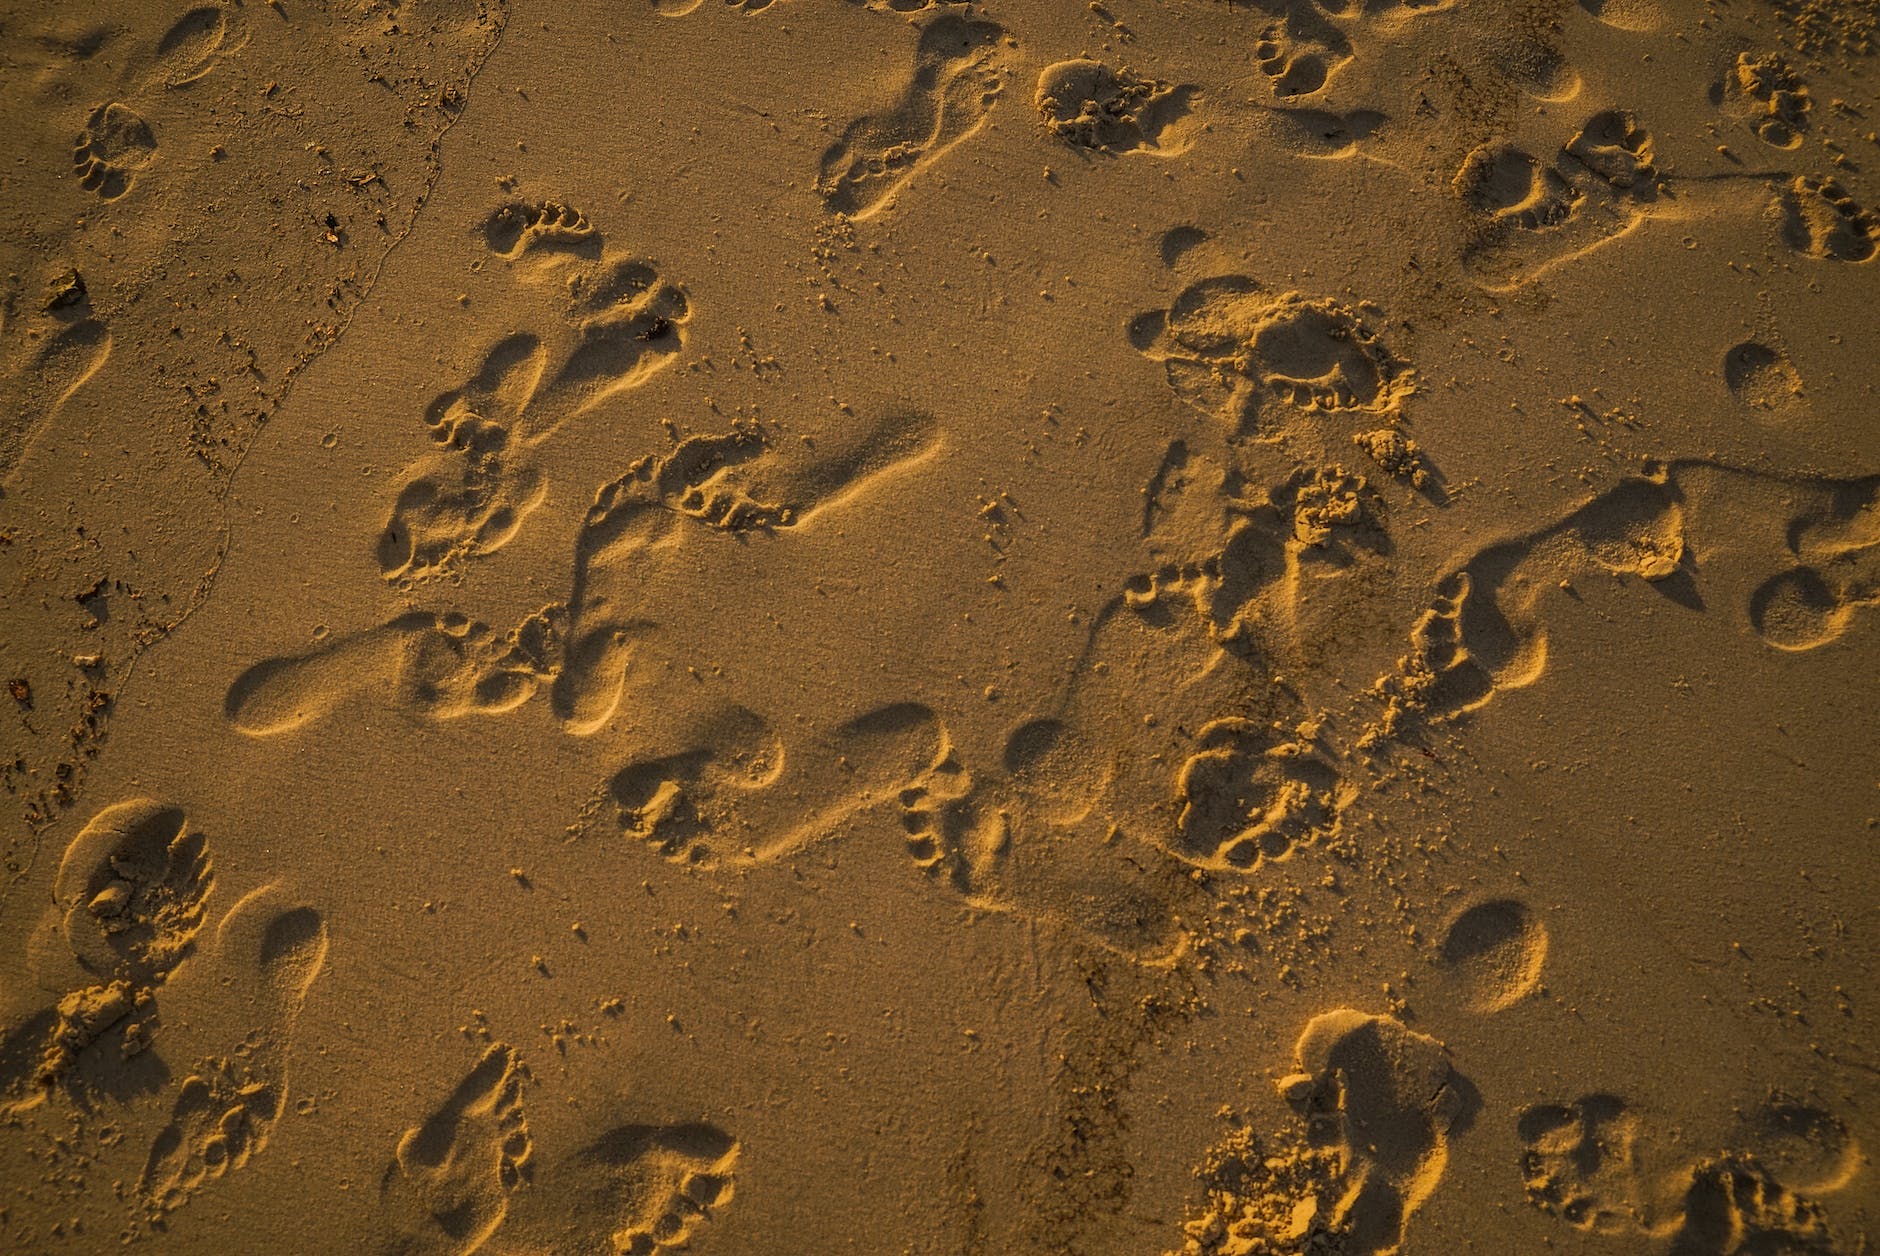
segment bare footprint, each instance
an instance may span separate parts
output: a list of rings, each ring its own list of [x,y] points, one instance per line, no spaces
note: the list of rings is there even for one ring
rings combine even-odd
[[[1290,413],[1394,412],[1414,386],[1414,373],[1390,352],[1357,311],[1329,298],[1312,298],[1296,292],[1272,293],[1247,276],[1229,275],[1203,280],[1186,288],[1167,309],[1140,315],[1130,324],[1129,339],[1142,353],[1164,364],[1170,387],[1189,404],[1220,419],[1232,436],[1253,436],[1269,429]]]
[[[426,410],[425,421],[441,450],[410,470],[377,546],[381,573],[393,580],[419,579],[470,555],[494,552],[515,535],[526,515],[540,503],[546,488],[531,467],[515,465],[521,450],[511,446],[528,438],[521,422],[546,370],[546,351],[537,336],[520,333],[502,339],[489,351],[477,375],[461,387],[437,397]]]
[[[818,441],[815,450],[787,457],[773,449],[761,430],[741,429],[723,435],[691,436],[663,455],[648,455],[598,491],[577,540],[567,656],[553,692],[555,712],[569,731],[585,736],[604,726],[621,701],[635,639],[656,620],[656,608],[649,604],[650,578],[681,544],[707,536],[737,537],[812,526],[823,512],[839,510],[885,478],[906,473],[940,448],[932,418],[917,411],[898,411]]]
[[[0,484],[9,479],[43,431],[47,431],[74,394],[93,380],[111,357],[111,329],[95,318],[81,316],[72,322],[56,326],[12,380],[25,403],[18,421],[0,433]],[[89,305],[77,305],[74,310],[85,310]],[[81,287],[79,301],[86,301]]]
[[[1082,59],[1059,62],[1041,72],[1033,102],[1048,132],[1074,146],[1106,154],[1138,152],[1175,157],[1192,146],[1197,129],[1191,117],[1198,90],[1142,78],[1125,70],[1116,70],[1100,62]]]
[[[1180,806],[1176,824],[1176,855],[1199,866],[1253,870],[1264,862],[1286,858],[1297,845],[1321,839],[1335,831],[1340,815],[1355,793],[1315,746],[1300,739],[1278,736],[1266,725],[1229,717],[1204,725],[1195,736],[1195,752],[1183,763],[1177,782]]]
[[[1638,1152],[1639,1122],[1623,1100],[1613,1094],[1595,1093],[1568,1102],[1535,1105],[1522,1111],[1516,1125],[1523,1146],[1521,1170],[1529,1200],[1543,1210],[1557,1215],[1577,1228],[1607,1233],[1645,1225],[1645,1187]]]
[[[239,50],[247,41],[246,33],[234,29],[228,9],[218,2],[192,7],[177,18],[158,41],[145,80],[148,87],[181,88],[198,81],[215,69],[225,57]]]
[[[446,719],[473,713],[494,713],[514,708],[535,692],[536,682],[525,663],[529,652],[524,627],[504,638],[461,616],[411,612],[386,624],[338,639],[304,654],[267,659],[251,667],[235,680],[225,697],[224,714],[239,732],[259,738],[297,730],[364,696],[375,695],[398,708],[429,719]]]
[[[1310,5],[1291,6],[1282,18],[1264,29],[1254,47],[1254,56],[1263,74],[1270,80],[1275,98],[1282,100],[1311,95],[1327,87],[1335,75],[1354,58],[1350,41],[1336,26],[1326,20]]]
[[[1814,650],[1836,641],[1849,630],[1858,611],[1880,603],[1880,481],[1869,479],[1841,484],[1820,513],[1803,515],[1791,522],[1788,540],[1796,565],[1769,578],[1752,593],[1748,617],[1756,632],[1770,645],[1790,653]]]
[[[1465,1005],[1478,1012],[1493,1013],[1513,1005],[1538,987],[1548,948],[1547,930],[1523,903],[1513,899],[1496,899],[1478,903],[1461,912],[1449,925],[1440,948],[1439,957],[1446,982],[1458,993]]]
[[[1414,712],[1440,717],[1476,710],[1501,693],[1533,684],[1546,670],[1548,641],[1535,609],[1542,596],[1576,571],[1602,571],[1657,582],[1674,578],[1685,566],[1684,512],[1681,493],[1662,466],[1649,475],[1627,479],[1557,523],[1522,538],[1490,546],[1438,581],[1434,603],[1412,630],[1412,650],[1398,675],[1381,681],[1376,692],[1388,702],[1384,718],[1366,738],[1374,745]]]
[[[1789,247],[1809,257],[1825,261],[1857,263],[1869,262],[1880,250],[1880,216],[1858,204],[1844,186],[1833,180],[1821,180],[1808,176],[1797,176],[1777,197],[1781,238]]]
[[[863,220],[880,211],[909,180],[979,129],[1002,87],[1004,30],[996,24],[947,13],[928,21],[921,30],[912,76],[897,102],[883,111],[854,121],[823,156],[819,186],[829,210]]]
[[[103,809],[74,838],[65,852],[54,886],[52,910],[28,949],[29,985],[37,985],[44,1005],[30,996],[7,1009],[0,1031],[0,1111],[20,1112],[44,1102],[62,1084],[84,1089],[72,1070],[93,1048],[109,1042],[126,1061],[150,1046],[156,992],[195,949],[213,879],[205,837],[188,825],[181,809],[138,798]]]
[[[546,200],[531,202],[516,201],[502,205],[484,221],[481,230],[486,246],[497,256],[513,261],[540,254],[560,253],[581,256],[597,256],[602,240],[582,210],[561,202]]]
[[[471,380],[434,398],[423,417],[438,451],[409,468],[377,547],[381,572],[390,580],[409,584],[449,570],[467,559],[496,551],[513,538],[547,491],[532,453],[570,420],[617,393],[636,387],[672,361],[682,347],[689,310],[685,295],[647,263],[628,257],[582,262],[582,253],[597,253],[599,241],[582,215],[564,206],[545,203],[532,207],[504,206],[484,226],[485,241],[511,261],[542,249],[571,250],[578,267],[554,280],[566,284],[565,324],[552,339],[519,330],[496,342]]]
[[[270,885],[239,899],[218,927],[214,962],[233,979],[215,1012],[216,1022],[239,1034],[239,1046],[227,1056],[202,1061],[181,1080],[168,1123],[157,1136],[137,1188],[151,1210],[162,1213],[185,1204],[199,1188],[241,1167],[265,1148],[287,1102],[289,1061],[295,1025],[310,987],[324,964],[328,943],[324,918],[310,906],[285,907],[282,892]]]
[[[1339,1162],[1342,1194],[1329,1208],[1331,1227],[1346,1237],[1347,1251],[1371,1253],[1397,1251],[1413,1213],[1431,1196],[1447,1167],[1449,1138],[1467,1124],[1473,1093],[1452,1069],[1443,1044],[1409,1030],[1394,1018],[1341,1009],[1316,1016],[1308,1023],[1295,1048],[1295,1073],[1279,1082],[1282,1097],[1307,1121],[1309,1142],[1335,1152]]]
[[[460,1254],[476,1251],[504,1223],[512,1194],[531,1176],[533,1145],[520,1101],[526,1072],[514,1050],[500,1043],[491,1045],[471,1071],[429,1116],[402,1136],[380,1187],[385,1208],[402,1235],[392,1250],[404,1253],[443,1251]]]
[[[754,713],[738,706],[717,714],[695,738],[693,747],[674,755],[638,760],[614,775],[606,791],[618,810],[622,833],[646,842],[667,859],[701,865],[768,840],[766,835],[755,831],[743,802],[751,795],[776,783],[785,768],[784,748],[768,724]]]
[[[1272,107],[1261,106],[1253,115],[1254,129],[1271,143],[1297,157],[1314,160],[1342,160],[1359,156],[1365,152],[1365,145],[1390,125],[1391,117],[1378,111],[1361,109],[1344,113],[1300,106]]]
[[[53,894],[62,914],[62,931],[75,956],[91,972],[107,979],[125,979],[143,987],[159,983],[192,951],[204,919],[204,904],[214,879],[204,836],[189,826],[181,809],[139,798],[103,809],[81,830],[63,855]]]
[[[1725,97],[1753,128],[1759,140],[1785,151],[1799,147],[1808,128],[1813,101],[1806,85],[1781,54],[1773,52],[1759,54],[1742,52],[1717,95]]]
[[[1567,264],[1626,234],[1643,221],[1658,193],[1652,138],[1631,112],[1605,109],[1592,115],[1558,151],[1545,159],[1508,140],[1490,141],[1468,154],[1452,181],[1452,189],[1465,208],[1473,237],[1465,252],[1465,264],[1492,288],[1514,287]]]
[[[504,1234],[536,1250],[560,1252],[608,1252],[623,1256],[644,1256],[688,1250],[696,1234],[733,1199],[740,1143],[709,1123],[671,1125],[627,1125],[614,1128],[553,1167],[554,1215],[538,1201],[527,1213],[520,1211]]]
[[[74,142],[74,168],[82,186],[108,201],[118,200],[131,189],[138,174],[155,160],[158,152],[157,141],[148,120],[128,106],[116,100],[95,108]]]
[[[1671,1256],[1749,1256],[1754,1253],[1826,1253],[1839,1250],[1819,1198],[1845,1188],[1858,1171],[1860,1156],[1844,1124],[1819,1108],[1778,1096],[1744,1117],[1739,1134],[1741,1149],[1654,1172],[1647,1164],[1651,1130],[1621,1097],[1600,1092],[1568,1102],[1538,1104],[1521,1112],[1516,1129],[1523,1143],[1522,1170],[1531,1203],[1580,1229],[1608,1235],[1627,1235]]]
[[[1759,418],[1775,421],[1791,417],[1798,411],[1804,390],[1800,376],[1789,357],[1777,347],[1751,340],[1734,345],[1725,355],[1723,369],[1725,383],[1733,397]]]

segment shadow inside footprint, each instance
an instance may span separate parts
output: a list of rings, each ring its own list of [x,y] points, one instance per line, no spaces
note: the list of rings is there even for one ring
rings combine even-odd
[[[1351,1251],[1368,1253],[1395,1251],[1411,1216],[1436,1188],[1446,1167],[1450,1137],[1467,1129],[1480,1102],[1473,1088],[1453,1070],[1443,1043],[1405,1028],[1397,1019],[1340,1008],[1309,1021],[1294,1050],[1298,1072],[1280,1081],[1281,1094],[1307,1121],[1310,1142],[1337,1151],[1342,1169],[1344,1194],[1333,1208],[1332,1225],[1347,1235]]]
[[[509,1207],[509,1197],[529,1175],[533,1146],[520,1101],[525,1072],[514,1050],[501,1043],[493,1044],[451,1093],[422,1123],[403,1134],[382,1182],[382,1193],[405,1237],[397,1251],[433,1251],[432,1230],[441,1231],[453,1244],[452,1251],[474,1251],[502,1224]]]

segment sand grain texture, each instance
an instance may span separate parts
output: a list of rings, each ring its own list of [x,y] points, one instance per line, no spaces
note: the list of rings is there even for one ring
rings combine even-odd
[[[1866,1253],[1877,1241],[1876,707],[1880,705],[1880,70],[1872,5],[1843,0],[986,0],[128,0],[97,6],[0,5],[0,382],[0,655],[10,732],[0,772],[0,1248],[15,1251],[1241,1256],[1380,1253]]]

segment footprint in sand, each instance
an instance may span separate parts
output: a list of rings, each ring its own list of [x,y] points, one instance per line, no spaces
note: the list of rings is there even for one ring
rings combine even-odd
[[[547,492],[531,454],[565,423],[616,393],[637,386],[672,361],[683,346],[688,307],[683,291],[663,281],[655,268],[634,258],[584,261],[583,254],[598,254],[600,240],[580,213],[558,204],[504,205],[486,222],[482,233],[491,250],[513,262],[543,256],[564,264],[536,279],[566,286],[562,325],[547,339],[530,332],[510,333],[491,347],[474,377],[431,401],[423,418],[438,451],[409,468],[377,547],[380,569],[387,579],[407,584],[452,570],[464,560],[495,551],[511,540]]]
[[[471,1071],[423,1122],[402,1134],[380,1188],[388,1218],[401,1234],[391,1250],[401,1253],[444,1251],[456,1254],[475,1252],[501,1226],[509,1210],[511,1196],[531,1177],[533,1145],[522,1107],[522,1089],[527,1073],[514,1049],[500,1043],[491,1045]]]
[[[1185,876],[1180,866],[1127,835],[1104,807],[1115,773],[1113,751],[1105,739],[1056,714],[1025,718],[1009,731],[997,762],[969,768],[943,730],[938,756],[898,797],[906,849],[919,868],[947,884],[977,909],[1052,922],[1133,960],[1155,962],[1175,951],[1184,936],[1174,904],[1181,898]]]
[[[1196,282],[1180,293],[1169,308],[1140,315],[1130,323],[1129,338],[1139,351],[1164,365],[1170,387],[1190,405],[1221,420],[1233,437],[1259,436],[1294,415],[1335,414],[1345,412],[1394,413],[1414,386],[1414,375],[1366,325],[1359,312],[1330,298],[1311,298],[1297,292],[1272,293],[1248,276],[1226,275]]]
[[[1538,988],[1548,949],[1548,935],[1544,926],[1521,901],[1510,899],[1495,899],[1476,904],[1458,914],[1448,927],[1438,953],[1444,981],[1471,1010],[1488,1014],[1507,1008]]]
[[[211,72],[223,58],[246,45],[247,34],[232,27],[229,9],[220,4],[203,4],[188,10],[174,22],[157,43],[151,65],[145,73],[146,85],[180,88],[199,80]]]
[[[1647,183],[1655,177],[1652,140],[1632,113],[1622,110],[1605,110],[1593,115],[1564,147],[1563,152],[1586,169],[1603,179],[1614,189],[1631,190]]]
[[[1351,43],[1345,34],[1309,5],[1292,6],[1280,20],[1264,27],[1253,49],[1255,61],[1271,84],[1274,97],[1282,100],[1311,95],[1328,86],[1336,74],[1354,59]]]
[[[777,782],[784,769],[784,749],[767,723],[748,709],[735,707],[715,715],[701,732],[686,738],[690,748],[675,754],[639,759],[614,775],[605,791],[617,810],[621,833],[645,842],[667,859],[706,866],[733,852],[753,848],[770,836],[755,831],[750,814],[740,803]]]
[[[1469,152],[1451,184],[1468,217],[1473,237],[1465,253],[1465,265],[1494,289],[1518,286],[1632,231],[1658,196],[1652,138],[1631,112],[1613,109],[1593,113],[1551,158],[1542,158],[1507,140],[1492,141]]]
[[[171,25],[149,53],[132,57],[122,82],[127,98],[134,98],[148,108],[153,102],[151,93],[186,87],[210,73],[222,60],[245,44],[247,38],[232,36],[228,12],[220,5],[203,5],[188,10]],[[145,113],[126,99],[112,99],[92,110],[74,141],[73,166],[81,185],[106,201],[117,201],[131,190],[140,174],[155,162],[159,153],[157,136]]]
[[[1779,149],[1791,150],[1800,146],[1809,127],[1812,99],[1805,83],[1781,54],[1770,52],[1759,54],[1742,52],[1720,88],[1713,89],[1713,100],[1727,101],[1731,111],[1744,118],[1760,140]]]
[[[1880,216],[1858,204],[1844,186],[1833,180],[1821,180],[1808,176],[1798,176],[1777,195],[1781,238],[1789,247],[1806,256],[1824,261],[1866,263],[1880,251]]]
[[[1113,155],[1136,152],[1173,157],[1191,148],[1198,129],[1192,115],[1198,89],[1142,78],[1126,70],[1116,70],[1100,62],[1082,59],[1059,62],[1041,72],[1033,102],[1049,133],[1078,148]]]
[[[898,473],[938,449],[938,434],[930,415],[899,411],[818,442],[815,453],[784,454],[757,429],[688,438],[666,454],[642,458],[597,493],[577,541],[566,660],[552,692],[555,713],[569,732],[584,736],[604,726],[620,702],[636,637],[656,620],[656,608],[648,604],[649,570],[667,561],[676,546],[713,536],[736,543],[787,532],[863,494],[877,477]]]
[[[907,182],[979,129],[1003,86],[1005,31],[994,23],[946,13],[925,22],[921,29],[911,78],[893,106],[854,121],[823,155],[818,186],[829,210],[860,220],[878,213]]]
[[[1751,339],[1735,345],[1725,355],[1723,369],[1725,382],[1732,396],[1759,418],[1772,422],[1792,417],[1799,409],[1803,392],[1802,381],[1791,360],[1781,349]]]
[[[681,737],[687,750],[638,759],[613,777],[605,792],[617,810],[621,832],[645,841],[666,858],[695,864],[746,863],[773,859],[829,834],[854,815],[902,797],[928,779],[946,752],[945,734],[933,712],[914,704],[895,704],[846,721],[826,735],[799,733],[788,750],[763,718],[739,706],[713,712]]]
[[[581,210],[561,202],[548,200],[532,202],[515,201],[502,205],[486,218],[480,229],[484,242],[491,252],[508,261],[556,253],[598,258],[602,242],[601,237]]]
[[[1524,1148],[1521,1163],[1522,1177],[1530,1202],[1581,1229],[1607,1233],[1643,1225],[1644,1189],[1638,1149],[1639,1122],[1620,1097],[1598,1092],[1569,1102],[1534,1105],[1521,1112],[1516,1128]]]
[[[139,798],[104,808],[75,836],[65,853],[55,880],[50,920],[30,951],[36,982],[56,1003],[13,1012],[0,1038],[0,1108],[19,1110],[37,1105],[71,1078],[73,1067],[92,1048],[109,1040],[126,1060],[148,1047],[155,993],[194,950],[214,878],[205,837],[187,823],[183,810]]]
[[[764,442],[753,433],[735,432],[724,436],[690,437],[665,456],[646,456],[599,490],[577,537],[565,665],[554,684],[551,702],[567,730],[581,736],[603,727],[619,703],[636,634],[651,624],[646,598],[646,569],[677,542],[680,521],[688,518],[736,533],[784,524],[783,506],[751,498],[730,474],[731,468],[760,456]]]
[[[1820,1108],[1778,1095],[1742,1116],[1732,1142],[1740,1149],[1654,1172],[1646,1163],[1652,1151],[1649,1125],[1620,1097],[1602,1093],[1528,1107],[1517,1119],[1517,1133],[1524,1146],[1520,1165],[1530,1203],[1580,1229],[1607,1235],[1628,1235],[1672,1256],[1748,1256],[1753,1253],[1827,1253],[1842,1250],[1821,1200],[1842,1190],[1857,1177],[1865,1161],[1844,1124]]]
[[[1251,117],[1255,132],[1276,147],[1296,157],[1313,160],[1342,160],[1366,155],[1365,144],[1390,125],[1391,116],[1375,110],[1361,109],[1343,113],[1299,106],[1275,107],[1259,106]]]
[[[1789,652],[1809,651],[1833,643],[1848,631],[1858,610],[1880,603],[1880,479],[1869,479],[1840,485],[1823,510],[1793,519],[1787,543],[1797,565],[1769,578],[1750,596],[1749,619],[1758,634],[1770,645]]]
[[[1251,720],[1228,718],[1212,721],[1197,731],[1194,753],[1182,765],[1176,782],[1181,806],[1176,821],[1175,854],[1196,866],[1255,870],[1265,861],[1283,859],[1298,846],[1334,833],[1340,815],[1355,793],[1314,745],[1293,737],[1284,737]]]
[[[294,1028],[309,989],[324,963],[328,942],[324,918],[310,906],[288,906],[280,889],[269,885],[238,900],[218,927],[213,963],[234,978],[204,1019],[230,1028],[240,1045],[227,1056],[202,1061],[181,1079],[168,1124],[158,1133],[138,1185],[139,1194],[155,1213],[183,1206],[199,1188],[242,1166],[264,1149],[287,1104],[289,1064]]]
[[[145,986],[159,984],[191,951],[204,920],[204,904],[214,879],[204,836],[187,824],[183,810],[140,798],[105,808],[76,836],[63,857],[53,891],[65,940],[83,967],[100,977],[121,978]]]
[[[1789,479],[1691,460],[1650,466],[1645,475],[1626,479],[1556,523],[1522,537],[1491,545],[1438,581],[1433,604],[1412,629],[1412,652],[1372,690],[1386,708],[1360,745],[1378,745],[1408,719],[1450,717],[1478,709],[1503,692],[1531,685],[1547,670],[1548,640],[1541,603],[1565,596],[1560,583],[1584,572],[1639,578],[1649,583],[1694,582],[1696,565],[1687,552],[1687,513],[1693,491],[1706,502],[1752,494],[1768,497],[1770,509],[1792,494],[1815,499],[1814,509],[1762,520],[1768,529],[1786,528],[1787,564],[1747,594],[1747,625],[1766,643],[1791,652],[1823,647],[1847,632],[1861,608],[1880,602],[1880,480]]]
[[[411,612],[380,626],[346,636],[304,654],[268,659],[249,668],[231,686],[225,698],[225,715],[235,728],[252,737],[270,736],[298,729],[355,700],[373,695],[415,715],[438,720],[475,713],[496,714],[521,704],[557,672],[560,636],[558,613],[552,608],[528,619],[503,637],[462,616]]]
[[[142,115],[123,103],[112,100],[94,110],[75,140],[73,155],[74,169],[82,186],[108,201],[119,199],[129,191],[137,174],[153,162],[157,155],[157,141],[149,123]]]
[[[1547,637],[1536,610],[1541,597],[1572,572],[1601,571],[1659,582],[1678,576],[1686,567],[1685,521],[1681,495],[1669,472],[1660,465],[1651,475],[1627,479],[1555,524],[1524,537],[1488,547],[1437,583],[1435,601],[1412,630],[1412,649],[1398,675],[1381,681],[1376,692],[1387,701],[1383,719],[1364,739],[1371,745],[1390,735],[1402,720],[1420,712],[1440,717],[1475,710],[1505,691],[1530,685],[1546,671]]]
[[[46,429],[61,410],[105,365],[111,354],[114,340],[105,322],[88,315],[90,307],[81,285],[73,302],[51,308],[50,326],[27,333],[34,339],[44,338],[13,370],[10,385],[23,403],[19,421],[0,434],[0,483],[9,478],[40,432]],[[70,272],[72,282],[77,283],[76,272]]]
[[[1390,1252],[1399,1248],[1412,1215],[1435,1190],[1447,1165],[1449,1139],[1468,1125],[1474,1105],[1473,1091],[1453,1070],[1443,1043],[1407,1029],[1394,1018],[1341,1009],[1312,1018],[1295,1046],[1295,1073],[1279,1081],[1282,1098],[1307,1121],[1307,1141],[1337,1154],[1341,1178],[1339,1199],[1328,1201],[1330,1227],[1347,1235],[1350,1252]]]
[[[646,1256],[687,1250],[702,1228],[733,1199],[740,1143],[709,1123],[671,1125],[627,1125],[611,1129],[546,1172],[543,1193],[553,1199],[533,1200],[527,1212],[521,1209],[503,1233],[529,1250],[560,1252],[608,1252],[623,1256]]]

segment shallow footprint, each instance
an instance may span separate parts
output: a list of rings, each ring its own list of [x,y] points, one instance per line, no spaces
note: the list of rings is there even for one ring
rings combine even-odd
[[[492,700],[481,682],[504,662],[497,653],[501,642],[484,626],[461,616],[411,612],[379,627],[358,632],[304,654],[267,659],[251,667],[233,682],[225,698],[225,716],[238,731],[253,737],[271,736],[303,727],[366,693],[382,693],[398,707],[430,718],[444,719],[479,711],[507,710],[529,695],[507,692]]]
[[[1526,1108],[1517,1119],[1517,1132],[1523,1144],[1521,1170],[1529,1201],[1543,1210],[1557,1215],[1576,1227],[1605,1233],[1642,1224],[1642,1179],[1637,1149],[1639,1124],[1620,1097],[1599,1092],[1562,1103],[1543,1103]]]
[[[129,191],[137,174],[152,163],[157,155],[157,140],[147,120],[123,103],[113,101],[94,109],[74,142],[74,168],[82,186],[108,201],[119,199]]]
[[[505,1220],[511,1195],[530,1176],[533,1145],[521,1105],[521,1092],[526,1073],[514,1049],[500,1043],[491,1045],[473,1069],[421,1124],[404,1132],[380,1188],[390,1218],[402,1233],[392,1250],[402,1253],[441,1251],[466,1254],[480,1247]]]
[[[1004,29],[994,23],[945,14],[929,22],[921,32],[912,78],[897,103],[878,114],[866,116],[850,124],[841,138],[824,153],[818,185],[829,209],[855,219],[868,218],[886,205],[890,197],[912,177],[980,128],[1002,87],[999,48],[1005,37]]]
[[[741,1147],[729,1134],[707,1123],[664,1125],[626,1125],[611,1130],[555,1166],[552,1185],[554,1217],[540,1203],[510,1227],[518,1241],[543,1252],[613,1252],[619,1256],[647,1256],[686,1249],[704,1224],[733,1198],[735,1170]]]
[[[324,918],[310,906],[285,907],[280,889],[268,885],[240,899],[219,925],[214,959],[220,970],[233,976],[215,1020],[240,1042],[229,1056],[202,1061],[182,1081],[168,1122],[155,1141],[139,1184],[139,1193],[154,1211],[167,1211],[185,1204],[198,1188],[244,1165],[265,1147],[285,1107],[288,1091],[288,1064],[294,1029],[308,991],[324,963],[328,942]]]

